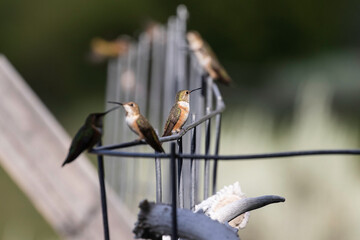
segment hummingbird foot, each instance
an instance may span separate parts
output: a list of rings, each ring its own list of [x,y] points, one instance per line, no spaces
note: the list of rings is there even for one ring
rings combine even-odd
[[[172,135],[180,133],[182,129],[174,129],[173,131],[172,129],[172,133],[171,131]]]

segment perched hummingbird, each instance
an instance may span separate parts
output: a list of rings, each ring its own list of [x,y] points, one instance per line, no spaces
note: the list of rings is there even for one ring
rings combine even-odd
[[[148,121],[140,112],[139,106],[134,102],[120,103],[121,102],[107,101],[110,103],[118,104],[123,106],[126,112],[126,122],[130,129],[134,132],[139,136],[139,140],[144,139],[155,151],[160,152],[165,152],[161,145],[161,144],[155,131]]]
[[[73,161],[86,149],[90,150],[94,145],[100,141],[102,134],[103,121],[103,117],[108,113],[120,107],[115,107],[103,113],[91,113],[87,118],[84,125],[80,128],[73,139],[70,147],[69,152],[65,160],[62,165],[63,166]]]
[[[195,55],[200,63],[200,64],[205,70],[214,80],[218,80],[224,84],[229,85],[231,81],[230,77],[222,65],[221,65],[212,49],[211,48],[198,32],[194,31],[189,31],[187,34],[187,38],[191,50],[194,51]]]
[[[93,38],[91,41],[90,45],[91,49],[90,60],[94,62],[95,63],[99,63],[107,59],[114,58],[118,57],[120,55],[124,55],[128,50],[130,46],[131,42],[130,37],[125,35],[123,35],[112,41],[108,41],[104,39],[97,37]]]
[[[202,88],[198,88],[190,91],[188,90],[182,90],[177,93],[175,100],[176,101],[170,111],[169,116],[166,122],[164,129],[163,137],[171,135],[173,133],[178,133],[187,120],[190,109],[189,101],[191,92],[201,89]]]

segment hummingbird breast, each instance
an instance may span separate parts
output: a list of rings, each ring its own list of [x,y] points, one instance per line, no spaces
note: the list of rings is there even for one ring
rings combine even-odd
[[[174,128],[174,130],[179,130],[184,125],[187,120],[189,114],[190,108],[189,103],[184,101],[180,101],[178,104],[179,108],[181,109],[181,113],[179,119],[175,125]]]
[[[130,115],[130,114],[126,116],[126,122],[130,129],[135,133],[141,137],[139,138],[143,138],[142,134],[138,127],[136,122],[139,117],[139,115]]]

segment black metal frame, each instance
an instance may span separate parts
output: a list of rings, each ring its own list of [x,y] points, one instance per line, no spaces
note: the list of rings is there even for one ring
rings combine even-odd
[[[155,159],[155,162],[159,163],[159,159],[170,159],[171,167],[171,190],[173,213],[173,229],[172,238],[177,240],[177,222],[176,217],[177,199],[178,193],[180,197],[179,200],[180,207],[183,207],[183,196],[181,182],[182,167],[183,159],[190,159],[191,163],[191,193],[190,198],[191,209],[195,204],[195,169],[194,165],[195,160],[200,160],[205,159],[208,163],[212,159],[214,163],[212,185],[213,194],[216,190],[217,164],[217,160],[240,160],[263,159],[317,155],[360,155],[360,149],[317,150],[309,150],[254,154],[230,155],[218,155],[220,141],[221,119],[221,114],[225,107],[220,93],[217,86],[213,83],[212,88],[213,92],[216,97],[216,109],[199,119],[186,126],[177,134],[170,136],[160,138],[161,143],[171,141],[171,149],[170,153],[148,153],[128,152],[116,150],[139,145],[147,143],[138,140],[119,144],[104,146],[99,146],[90,151],[90,153],[98,155],[99,171],[99,180],[101,192],[101,197],[103,214],[104,232],[105,239],[109,240],[109,234],[106,203],[106,198],[103,162],[102,155],[122,157],[147,158]],[[202,123],[206,123],[205,146],[205,154],[195,154],[196,144],[196,127]],[[209,154],[210,144],[210,119],[214,116],[216,121],[215,128],[216,133],[215,154],[213,155]],[[161,170],[159,165],[155,164],[157,182],[156,193],[156,198],[157,202],[162,202]],[[183,153],[182,142],[182,137],[191,130],[191,153]],[[207,192],[204,190],[204,199],[208,197],[209,184],[204,184],[204,188],[207,188]],[[177,153],[175,141],[177,141],[178,149]],[[205,174],[207,179],[209,176]],[[205,165],[205,169],[208,167]],[[209,182],[206,178],[207,183]]]
[[[194,154],[196,145],[196,126],[194,124],[193,129],[190,154],[182,153],[180,147],[178,153],[176,153],[176,147],[174,142],[171,143],[171,153],[139,153],[108,150],[107,146],[100,146],[89,152],[98,155],[98,160],[99,182],[101,193],[101,197],[104,231],[104,239],[109,240],[109,231],[107,213],[106,198],[103,160],[102,156],[105,155],[123,157],[148,158],[163,159],[170,159],[171,163],[172,209],[173,228],[172,239],[177,239],[177,215],[176,211],[177,207],[177,188],[178,190],[180,185],[181,165],[182,159],[190,159],[192,163],[196,160],[208,159],[212,159],[217,162],[217,160],[244,160],[265,159],[269,159],[283,157],[312,156],[310,155],[360,155],[360,149],[349,149],[327,150],[312,150],[296,151],[280,152],[260,154],[224,155]],[[195,202],[194,198],[195,194],[195,187],[193,186],[195,174],[193,173],[194,169],[193,167],[191,177],[192,181],[191,188],[191,206],[194,206]],[[217,163],[214,166],[213,182],[213,189],[215,189],[216,181]],[[161,202],[161,181],[160,184],[157,188],[157,202]],[[118,148],[123,148],[127,147],[129,143],[127,143],[120,145],[119,143]],[[182,135],[177,139],[181,141]],[[130,142],[132,147],[135,142]],[[114,146],[110,146],[111,149],[115,149]],[[178,168],[178,173],[176,171],[176,165]],[[218,143],[216,148],[218,153]],[[137,144],[142,144],[142,142],[138,142]],[[216,132],[220,132],[219,128]]]
[[[281,152],[257,154],[227,155],[219,155],[222,113],[226,108],[219,90],[217,86],[209,76],[204,75],[203,71],[193,56],[190,56],[190,66],[188,70],[185,66],[186,64],[184,51],[177,48],[184,48],[187,12],[185,6],[179,6],[177,17],[171,17],[168,22],[167,41],[166,50],[155,42],[150,43],[144,34],[140,35],[138,46],[131,46],[127,58],[119,58],[118,62],[109,62],[109,79],[118,79],[120,72],[123,73],[127,69],[135,70],[139,86],[143,84],[144,89],[149,88],[154,91],[152,97],[156,97],[155,101],[146,104],[161,108],[164,115],[164,109],[164,103],[169,101],[177,90],[187,87],[193,87],[201,82],[203,90],[201,100],[195,110],[201,117],[197,119],[192,115],[192,121],[177,134],[160,138],[160,142],[171,142],[169,153],[147,153],[124,151],[120,149],[146,144],[145,141],[135,141],[96,147],[89,152],[98,155],[98,165],[105,240],[110,239],[107,213],[103,155],[118,157],[119,160],[126,157],[155,159],[156,195],[156,203],[163,202],[161,171],[160,161],[167,158],[170,162],[170,179],[173,226],[172,238],[177,239],[177,215],[176,208],[184,206],[184,186],[182,181],[183,169],[183,160],[190,160],[190,208],[193,209],[196,203],[197,190],[197,160],[204,160],[204,199],[210,195],[210,190],[214,193],[216,192],[217,171],[218,161],[231,160],[269,159],[274,158],[319,155],[360,155],[360,149],[326,150],[312,150]],[[157,55],[152,52],[153,62],[151,66],[155,66],[151,73],[152,84],[148,86],[146,74],[148,70],[149,48],[158,49]],[[124,100],[129,98],[130,91],[119,92],[118,85],[110,85],[116,82],[108,81],[107,92],[116,87],[116,93],[111,100],[121,100],[119,95],[124,94]],[[205,145],[204,154],[198,154],[197,148],[202,135],[198,126],[205,123]],[[190,131],[190,153],[184,153],[183,136]],[[136,89],[131,93],[136,101],[148,101],[150,97],[142,99],[142,89]],[[214,154],[210,154],[211,144],[211,129],[214,125],[215,133]],[[213,160],[212,186],[210,187],[210,164]],[[133,61],[137,56],[139,60],[138,65],[132,67]],[[189,69],[189,82],[185,76]],[[213,100],[215,100],[215,110],[212,110]],[[158,58],[164,57],[164,50],[167,61]],[[139,49],[135,57],[135,48]],[[164,102],[158,104],[159,99]],[[202,116],[205,108],[206,114]],[[164,75],[160,74],[164,70]]]

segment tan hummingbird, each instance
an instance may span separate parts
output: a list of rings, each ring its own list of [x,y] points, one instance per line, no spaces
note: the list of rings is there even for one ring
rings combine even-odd
[[[108,113],[120,107],[115,107],[105,112],[99,113],[90,113],[86,119],[85,123],[78,131],[73,139],[67,156],[65,160],[62,165],[63,166],[73,161],[86,149],[90,150],[94,145],[100,141],[102,134],[103,121],[103,117]]]
[[[200,63],[200,64],[210,76],[212,78],[219,81],[224,84],[229,85],[232,80],[222,65],[221,65],[213,51],[206,41],[202,39],[201,35],[196,31],[189,31],[187,34],[187,39],[191,50],[194,51],[196,57]]]
[[[121,102],[107,101],[110,103],[118,104],[123,106],[126,112],[126,122],[130,129],[134,132],[139,136],[139,140],[144,139],[155,151],[160,152],[165,152],[161,145],[161,144],[155,131],[148,121],[140,112],[139,106],[134,102],[120,103]]]
[[[190,109],[190,105],[189,103],[190,97],[190,93],[197,90],[201,89],[202,88],[198,88],[190,91],[188,90],[182,90],[178,92],[175,99],[175,103],[171,109],[167,120],[164,128],[163,137],[171,135],[171,134],[180,132],[180,131],[182,127],[185,123],[187,121]]]
[[[126,53],[127,53],[131,43],[130,37],[126,35],[123,35],[112,41],[108,41],[104,39],[97,37],[96,37],[92,39],[90,44],[91,50],[90,60],[91,60],[96,63],[98,63],[110,58],[115,58]]]

